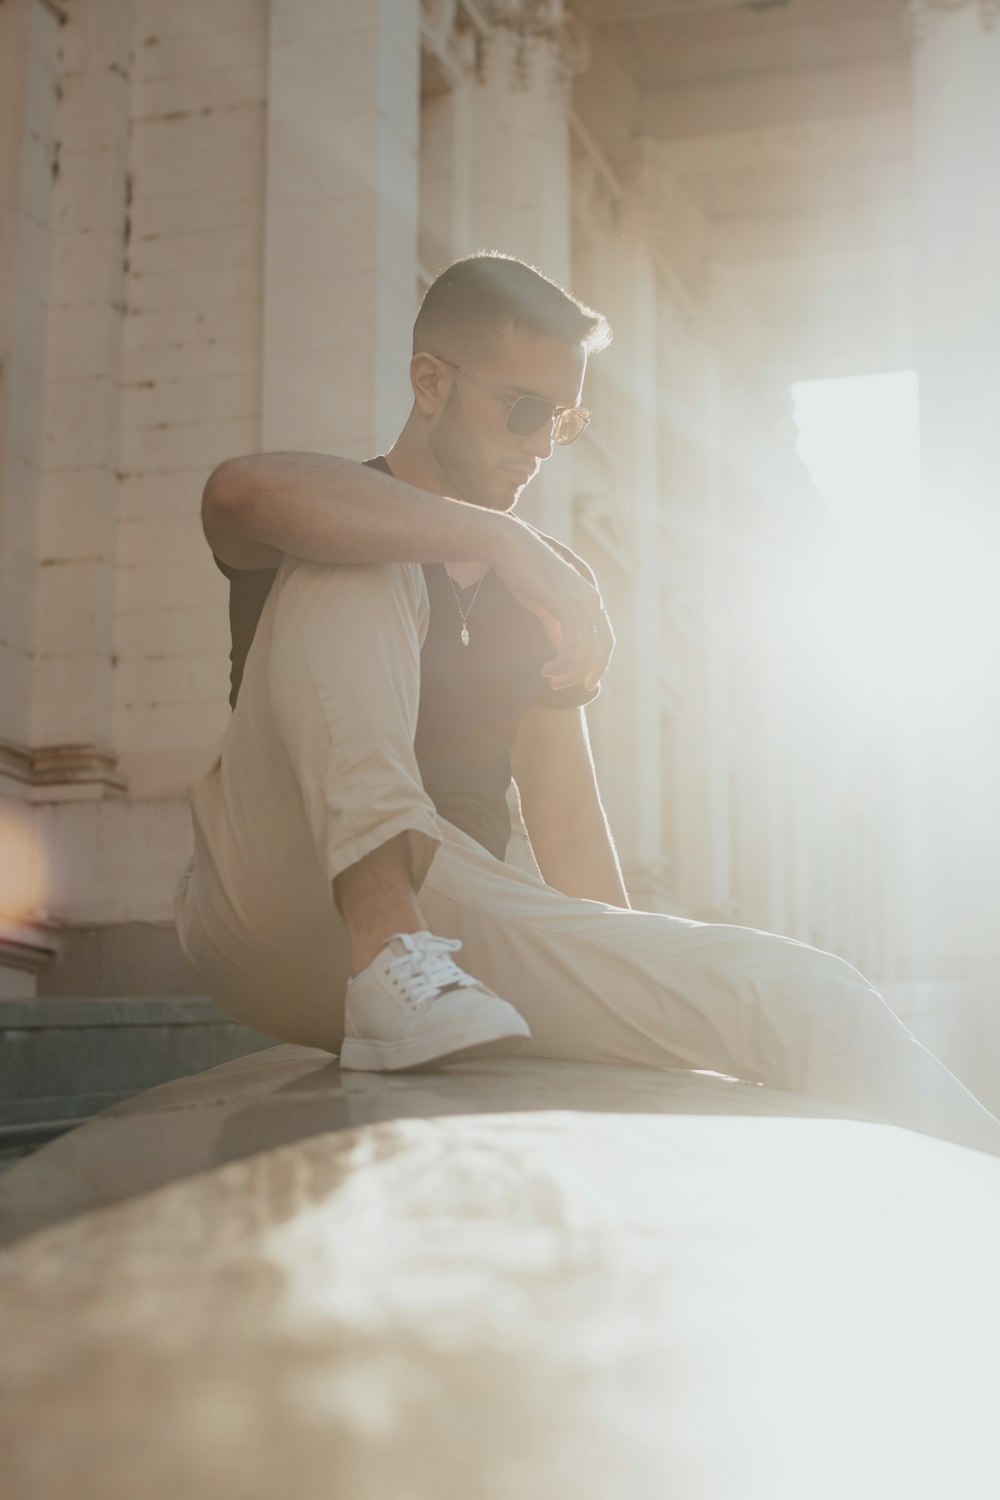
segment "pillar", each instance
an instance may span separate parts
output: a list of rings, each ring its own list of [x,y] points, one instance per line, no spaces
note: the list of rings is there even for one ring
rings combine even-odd
[[[58,57],[58,24],[54,16],[32,0],[12,0],[0,8],[0,683],[0,773],[6,787],[18,794],[31,779],[31,713],[35,644],[34,620],[37,581],[38,513],[43,455],[45,344],[50,253]]]
[[[484,43],[481,75],[475,92],[472,231],[477,248],[499,248],[527,259],[560,284],[569,276],[569,114],[568,77],[558,25],[531,21],[532,6],[523,3],[493,5],[494,29]]]
[[[996,572],[1000,526],[1000,298],[997,271],[1000,261],[1000,9],[993,0],[923,0],[913,5],[915,314],[919,372],[924,498],[921,532],[923,565],[918,648],[924,664],[923,691],[902,728],[910,805],[908,948],[902,977],[947,981],[997,973],[1000,960],[1000,789],[1000,688],[997,671],[997,643],[1000,633]]]
[[[126,271],[127,160],[131,21],[129,0],[93,0],[84,14],[73,15],[63,28],[52,215],[45,382],[44,469],[39,518],[39,553],[32,742],[36,795],[50,801],[120,795],[125,783],[116,768],[113,722],[114,625],[122,387],[121,370]]]
[[[567,285],[570,274],[570,80],[583,55],[561,0],[540,7],[531,0],[489,0],[483,9],[492,29],[483,42],[480,72],[472,90],[471,199],[469,210],[470,243],[462,253],[495,248],[521,257],[561,285]],[[526,518],[555,534],[569,538],[571,466],[556,454],[531,488],[522,509]]]
[[[262,447],[312,450],[363,458],[389,446],[406,417],[411,400],[408,376],[411,330],[417,307],[418,137],[419,129],[419,7],[407,0],[373,0],[362,6],[350,0],[272,0],[267,155],[262,389]]]

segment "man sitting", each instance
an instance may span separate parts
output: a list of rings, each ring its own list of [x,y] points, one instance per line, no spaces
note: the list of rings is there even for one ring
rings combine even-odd
[[[746,928],[631,911],[595,779],[582,706],[595,696],[615,642],[593,575],[579,558],[514,515],[517,498],[557,446],[573,441],[590,418],[581,404],[588,358],[611,337],[604,319],[520,260],[489,253],[455,262],[428,289],[414,327],[411,413],[389,453],[362,464],[311,453],[262,454],[226,461],[209,478],[202,507],[206,537],[231,586],[233,717],[210,765],[190,791],[196,850],[177,887],[176,912],[181,945],[223,1010],[266,1034],[339,1053],[342,1068],[406,1069],[479,1046],[542,1057],[708,1069],[819,1097],[986,1149],[1000,1150],[1000,1124],[903,1026],[868,982],[845,961],[786,938]],[[504,862],[510,826],[506,797],[513,775],[540,877]]]

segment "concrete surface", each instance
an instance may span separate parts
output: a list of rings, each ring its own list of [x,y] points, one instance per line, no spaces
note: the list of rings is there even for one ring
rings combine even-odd
[[[391,1078],[340,1074],[332,1057],[281,1046],[135,1098],[23,1161],[0,1186],[9,1244],[0,1253],[0,1450],[17,1500],[133,1499],[326,1500],[515,1500],[793,1500],[994,1498],[1000,1328],[1000,1159],[724,1077],[495,1059]]]

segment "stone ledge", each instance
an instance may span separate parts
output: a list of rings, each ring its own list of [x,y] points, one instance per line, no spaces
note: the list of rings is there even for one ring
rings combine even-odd
[[[869,1122],[865,1114],[711,1072],[640,1068],[502,1057],[439,1063],[416,1072],[395,1074],[341,1073],[336,1057],[320,1049],[277,1043],[191,1076],[178,1077],[120,1102],[14,1165],[0,1183],[0,1244],[89,1211],[122,1202],[227,1163],[239,1161],[312,1136],[405,1119],[509,1113],[598,1113],[705,1116]]]
[[[36,976],[44,966],[52,961],[58,951],[58,923],[41,917],[18,919],[0,915],[0,966]]]
[[[143,1090],[208,1069],[273,1045],[272,1039],[225,1016],[207,996],[149,997],[137,996],[87,997],[0,1000],[0,1147],[26,1151]]]
[[[46,1029],[103,1025],[140,1026],[234,1024],[208,996],[185,996],[176,997],[116,996],[46,997],[0,1000],[0,1030],[42,1027]]]
[[[0,1180],[0,1407],[5,1471],[22,1500],[80,1500],[80,1496],[248,1500],[406,1497],[410,1500],[614,1500],[849,1497],[853,1500],[987,1500],[996,1457],[995,1366],[999,1340],[1000,1160],[722,1076],[496,1057],[407,1076],[345,1074],[319,1050],[287,1046],[148,1093],[45,1148]]]

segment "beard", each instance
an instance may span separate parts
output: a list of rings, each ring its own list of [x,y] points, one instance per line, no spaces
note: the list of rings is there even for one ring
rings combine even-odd
[[[487,483],[487,464],[484,452],[475,433],[465,419],[457,392],[457,386],[453,383],[438,421],[428,434],[427,442],[431,453],[449,485],[449,492],[459,499],[490,509],[507,510],[512,508],[516,498],[500,499],[490,493]]]

